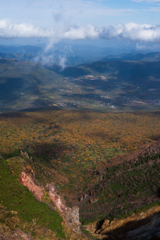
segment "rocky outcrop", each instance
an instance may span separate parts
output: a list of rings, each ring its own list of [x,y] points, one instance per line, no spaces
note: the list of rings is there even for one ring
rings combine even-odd
[[[64,219],[66,220],[68,224],[72,229],[74,231],[80,233],[80,229],[79,214],[79,207],[75,206],[71,208],[70,208],[66,206],[64,201],[61,196],[58,195],[56,187],[54,183],[50,183],[52,184],[46,184],[46,189],[48,192],[49,196],[52,201],[56,206],[62,214]]]
[[[35,184],[32,178],[29,176],[23,171],[20,176],[20,182],[30,190],[37,199],[37,200],[42,201],[43,193],[42,188],[36,185]]]
[[[40,186],[36,185],[33,178],[32,177],[33,172],[32,170],[30,171],[32,174],[26,173],[25,171],[21,172],[20,178],[20,182],[30,190],[37,199],[37,200],[42,201],[44,201],[44,195],[47,193],[49,197],[49,200],[53,202],[59,211],[64,220],[65,220],[70,228],[74,231],[80,234],[81,233],[80,229],[79,214],[79,208],[76,206],[70,208],[66,206],[64,201],[62,197],[57,194],[57,189],[54,183],[46,184],[45,188],[43,188]]]
[[[67,210],[67,208],[65,204],[63,199],[62,198],[62,197],[57,194],[57,190],[55,184],[53,183],[49,183],[51,184],[46,184],[46,188],[44,189],[46,189],[51,200],[56,206],[59,210],[60,211],[62,212]]]
[[[96,236],[105,239],[113,239],[111,238],[123,240],[121,239],[139,240],[143,239],[147,240],[156,238],[160,237],[160,206],[157,206],[152,208],[145,212],[143,212],[139,214],[133,214],[132,216],[121,220],[115,219],[111,222],[108,219],[104,220],[103,224],[99,228],[96,222],[88,225],[87,224],[86,229]]]
[[[80,229],[79,214],[79,207],[77,206],[75,206],[71,208],[67,208],[67,210],[65,214],[65,217],[69,226],[73,229],[73,231],[80,233],[81,232]]]

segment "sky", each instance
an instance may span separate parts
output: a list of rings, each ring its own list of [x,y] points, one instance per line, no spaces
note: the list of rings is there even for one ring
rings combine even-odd
[[[86,40],[90,39],[97,40],[101,39],[106,40],[106,43],[112,40],[119,40],[127,42],[134,42],[138,48],[139,47],[149,44],[156,46],[160,44],[160,0],[44,0],[0,0],[0,44],[5,41],[14,42],[14,39],[48,39],[48,43],[46,51],[55,43],[61,40]]]

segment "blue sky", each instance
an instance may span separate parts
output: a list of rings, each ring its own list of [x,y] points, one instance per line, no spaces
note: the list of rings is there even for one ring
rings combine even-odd
[[[40,38],[45,38],[49,39],[50,45],[49,47],[54,43],[62,39],[69,39],[73,40],[82,39],[120,39],[126,41],[130,41],[141,44],[151,42],[159,44],[160,40],[160,0],[44,0],[0,0],[1,7],[0,8],[0,39],[29,38],[35,37]]]
[[[0,18],[3,19],[8,18],[17,23],[31,23],[37,26],[44,27],[44,28],[53,27],[55,24],[54,18],[54,14],[61,15],[61,20],[67,21],[71,24],[85,24],[87,23],[98,26],[105,26],[109,24],[113,25],[121,23],[121,24],[125,23],[132,22],[140,24],[150,24],[155,25],[159,24],[160,18],[160,0],[137,1],[129,0],[90,0],[92,1],[82,0],[42,0],[4,0],[6,1],[1,0],[0,14]]]

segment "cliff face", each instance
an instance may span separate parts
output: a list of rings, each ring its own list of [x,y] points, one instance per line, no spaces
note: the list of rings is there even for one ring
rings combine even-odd
[[[86,228],[88,231],[92,232],[93,235],[97,236],[97,238],[110,239],[125,240],[123,239],[130,240],[139,240],[146,239],[144,240],[156,239],[160,238],[160,206],[158,206],[150,209],[146,212],[142,212],[139,214],[133,214],[132,216],[121,220],[115,219],[111,222],[107,219],[105,219],[101,226],[96,223],[97,222],[87,225]]]
[[[10,240],[13,239],[21,240],[25,239],[30,240],[38,240],[42,239],[47,240],[60,239],[65,239],[64,229],[61,224],[62,224],[62,218],[58,212],[52,209],[47,205],[37,200],[29,190],[19,182],[19,178],[23,169],[23,164],[24,160],[19,157],[13,157],[6,160],[2,158],[0,161],[0,239]]]
[[[68,208],[65,204],[64,199],[63,201],[62,197],[57,194],[56,187],[54,184],[55,183],[46,184],[45,188],[38,186],[34,183],[34,181],[31,176],[28,175],[23,171],[20,176],[20,182],[30,190],[37,199],[37,200],[41,201],[45,201],[46,193],[48,196],[48,204],[51,200],[53,202],[70,228],[74,231],[78,233],[80,233],[79,211],[79,208],[75,206],[72,208]]]
[[[35,174],[31,167],[27,162],[27,159],[19,157],[13,157],[5,160],[2,157],[0,163],[0,203],[0,239],[17,239],[38,240],[43,238],[44,240],[55,239],[67,239],[73,240],[80,239],[82,240],[87,238],[80,232],[79,213],[79,208],[75,206],[71,208],[67,207],[62,197],[58,195],[56,185],[53,183],[46,184],[44,188],[35,178]]]
[[[65,203],[65,202],[61,196],[57,194],[57,189],[55,184],[54,183],[46,184],[45,188],[42,187],[37,185],[37,181],[35,184],[35,178],[33,170],[28,166],[27,167],[27,172],[26,170],[26,166],[23,170],[20,175],[20,183],[27,187],[31,193],[35,196],[38,201],[47,203],[49,206],[59,212],[62,217],[64,222],[62,224],[65,230],[68,239],[73,239],[71,240],[78,239],[87,239],[81,232],[80,228],[79,215],[79,207],[75,206],[71,208],[67,207]]]
[[[36,185],[35,184],[31,177],[27,175],[24,171],[22,171],[20,177],[20,182],[30,190],[34,195],[37,199],[37,200],[42,201],[43,193],[43,192],[42,188]]]

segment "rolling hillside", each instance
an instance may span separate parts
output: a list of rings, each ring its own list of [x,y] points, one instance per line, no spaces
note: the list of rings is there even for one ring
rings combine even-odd
[[[1,71],[0,76],[0,94],[1,100],[0,111],[19,110],[30,108],[56,107],[63,108],[95,109],[105,111],[122,111],[145,110],[154,110],[159,109],[160,101],[160,61],[144,61],[144,59],[153,54],[147,55],[143,56],[142,61],[133,61],[129,60],[121,61],[101,61],[83,65],[76,67],[68,67],[63,70],[57,65],[47,66],[43,66],[37,63],[33,63],[26,61],[21,61],[14,59],[0,59],[0,67]]]

